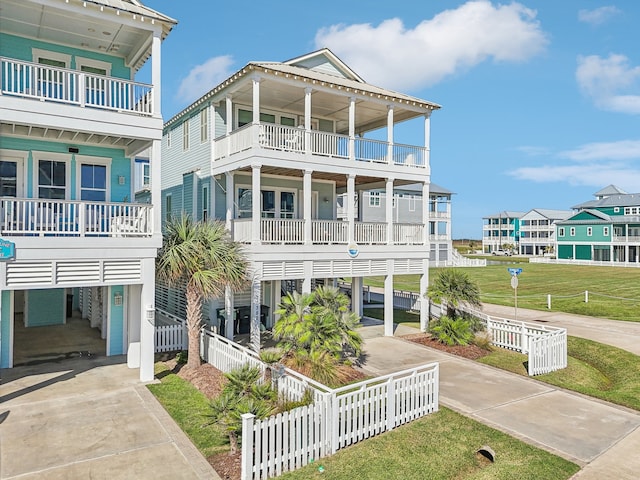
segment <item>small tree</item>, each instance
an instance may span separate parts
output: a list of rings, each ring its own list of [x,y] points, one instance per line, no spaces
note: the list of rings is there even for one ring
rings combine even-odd
[[[442,303],[446,303],[447,312],[446,315],[453,319],[457,317],[457,310],[459,306],[465,305],[478,308],[481,307],[480,296],[480,292],[477,284],[468,277],[466,273],[457,269],[450,268],[441,270],[427,290],[426,294],[428,298],[435,302]]]
[[[240,245],[232,240],[222,222],[194,222],[187,214],[180,217],[171,219],[167,224],[162,247],[156,261],[156,270],[158,277],[170,286],[177,287],[186,284],[186,319],[189,342],[187,368],[196,368],[201,364],[199,335],[202,324],[202,305],[205,300],[223,295],[225,287],[229,286],[234,290],[240,289],[247,280],[247,267],[248,263]]]

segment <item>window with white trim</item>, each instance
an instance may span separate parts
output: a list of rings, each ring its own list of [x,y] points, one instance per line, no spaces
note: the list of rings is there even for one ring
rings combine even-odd
[[[624,214],[627,215],[636,215],[640,213],[640,208],[636,206],[632,207],[625,207],[624,210]]]
[[[558,232],[558,236],[560,237],[564,237],[565,235],[565,228],[563,227],[559,227]]]
[[[380,192],[369,192],[369,206],[372,207],[380,207]]]
[[[107,165],[100,165],[84,163],[80,165],[80,200],[97,201],[106,201],[107,195]]]
[[[38,161],[37,184],[38,198],[47,199],[66,199],[67,185],[67,162],[47,159],[42,159]]]
[[[183,150],[186,150],[185,151],[189,149],[189,133],[190,127],[189,129],[190,124],[189,119],[185,119],[183,123]]]
[[[592,236],[592,227],[587,227],[587,236]]]
[[[209,218],[209,206],[210,202],[209,189],[209,185],[203,185],[202,190],[202,220],[206,222]]]
[[[143,163],[143,172],[142,176],[143,180],[142,183],[143,187],[147,187],[150,186],[150,165],[149,163],[145,163],[144,165]]]
[[[209,136],[209,110],[206,106],[200,113],[200,132],[201,142],[207,141]]]
[[[570,230],[570,235],[571,237],[575,236],[575,227],[571,227]]]
[[[605,226],[604,228],[603,226],[603,236],[608,237],[609,235],[609,227]]]

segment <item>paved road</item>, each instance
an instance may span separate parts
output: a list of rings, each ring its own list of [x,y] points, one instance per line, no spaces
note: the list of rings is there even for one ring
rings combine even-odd
[[[636,480],[640,467],[640,412],[553,387],[533,379],[524,377],[425,347],[398,337],[417,331],[401,325],[396,327],[395,337],[383,337],[383,326],[370,319],[361,330],[365,341],[364,350],[367,356],[365,370],[372,374],[378,375],[433,362],[440,362],[440,398],[441,404],[523,440],[575,462],[584,468],[575,476],[581,480]]]

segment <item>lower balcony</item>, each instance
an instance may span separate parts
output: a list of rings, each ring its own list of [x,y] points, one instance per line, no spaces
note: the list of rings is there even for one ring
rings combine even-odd
[[[10,197],[0,197],[0,235],[7,236],[104,237],[151,237],[153,233],[152,216],[152,206],[148,204],[114,203],[39,199],[25,199]]]
[[[283,245],[310,244],[324,245],[339,244],[347,245],[349,241],[349,222],[338,220],[311,220],[311,234],[309,240],[305,240],[305,219],[284,219],[262,218],[260,223],[259,241],[263,244],[279,244]],[[393,237],[389,243],[386,223],[361,222],[355,222],[354,229],[354,241],[359,245],[424,245],[424,224],[393,224]],[[253,235],[251,218],[233,220],[233,240],[243,243],[250,243],[258,237]]]

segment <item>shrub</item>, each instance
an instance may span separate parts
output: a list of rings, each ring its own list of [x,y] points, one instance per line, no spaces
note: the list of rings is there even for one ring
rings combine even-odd
[[[491,351],[492,349],[492,339],[490,335],[486,332],[479,332],[475,334],[475,335],[472,341],[473,344],[484,350]]]
[[[455,345],[468,345],[473,338],[473,334],[470,323],[466,320],[462,318],[457,318],[453,319],[444,315],[439,320],[436,325],[431,328],[431,330],[436,339],[442,343],[452,346]]]

